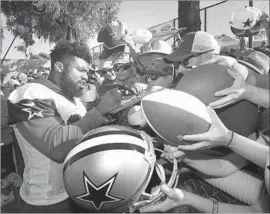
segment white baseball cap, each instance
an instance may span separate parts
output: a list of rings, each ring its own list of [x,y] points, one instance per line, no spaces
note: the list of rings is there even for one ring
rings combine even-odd
[[[199,31],[195,32],[191,32],[186,34],[183,37],[179,47],[171,54],[164,58],[172,62],[182,61],[187,58],[197,53],[202,53],[210,51],[212,51],[216,54],[220,54],[220,47],[217,41],[214,37],[214,36],[206,32],[202,31]]]
[[[152,34],[149,30],[145,29],[139,29],[135,31],[132,35],[132,39],[135,43],[142,44],[148,43],[152,38]]]

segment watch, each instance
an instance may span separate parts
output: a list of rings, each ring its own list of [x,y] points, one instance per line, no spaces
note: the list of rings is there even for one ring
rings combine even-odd
[[[218,213],[218,201],[216,199],[212,198],[209,199],[213,201],[213,206],[212,213]]]

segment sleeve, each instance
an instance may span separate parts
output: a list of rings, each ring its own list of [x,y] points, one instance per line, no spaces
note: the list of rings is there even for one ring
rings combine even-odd
[[[25,139],[35,148],[40,152],[55,162],[62,163],[69,151],[73,148],[77,141],[85,135],[89,131],[105,123],[106,119],[99,113],[99,111],[94,108],[86,114],[82,119],[72,124],[68,125],[63,125],[61,117],[53,117],[43,118],[21,122],[16,125],[17,127],[24,136]]]

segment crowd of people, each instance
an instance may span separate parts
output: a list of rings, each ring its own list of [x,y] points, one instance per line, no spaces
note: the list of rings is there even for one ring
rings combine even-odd
[[[50,73],[50,68],[48,68],[43,66],[33,71],[25,72],[15,72],[15,74],[11,76],[7,79],[5,79],[5,75],[2,74],[1,77],[1,89],[6,95],[7,96],[14,90],[20,86],[25,85],[23,84],[29,83],[34,81],[34,79],[42,77],[47,78],[49,78],[48,77]]]
[[[8,81],[5,85],[1,84],[1,145],[14,145],[16,151],[8,154],[16,157],[7,162],[14,164],[7,173],[0,172],[3,180],[7,178],[9,173],[16,171],[22,179],[16,200],[17,212],[27,213],[68,212],[87,212],[70,200],[63,181],[63,162],[67,155],[81,138],[90,131],[98,127],[111,123],[112,119],[110,114],[111,110],[121,104],[121,101],[140,94],[145,91],[167,88],[174,89],[176,85],[180,83],[183,76],[192,69],[207,64],[219,64],[228,68],[228,73],[234,78],[233,86],[215,93],[220,99],[209,104],[208,110],[212,123],[211,127],[206,133],[182,136],[185,141],[198,142],[194,144],[180,145],[176,147],[167,145],[162,146],[163,152],[162,157],[170,161],[176,159],[187,166],[189,170],[199,171],[205,174],[217,177],[226,177],[243,168],[248,161],[254,163],[262,172],[265,177],[265,184],[262,188],[259,200],[253,205],[234,205],[207,198],[182,189],[169,187],[165,184],[161,185],[161,190],[167,197],[162,201],[144,208],[139,212],[167,212],[179,206],[188,205],[201,212],[209,213],[252,212],[269,212],[269,77],[269,61],[270,53],[253,50],[242,60],[220,54],[220,47],[213,35],[202,31],[188,33],[184,35],[180,44],[174,51],[166,41],[158,40],[149,40],[139,52],[131,38],[125,34],[121,39],[123,45],[115,52],[108,47],[105,59],[100,59],[100,65],[94,65],[88,46],[82,42],[63,41],[55,46],[51,53],[51,69],[42,67],[33,73],[19,73]],[[244,137],[225,127],[214,110],[233,104],[242,100],[246,100],[258,106],[259,122],[255,133],[250,133],[250,137]],[[199,153],[201,151],[215,147],[227,147],[233,151],[216,158]],[[2,205],[15,207],[14,202],[9,203],[10,193],[15,194],[16,189],[6,193],[2,190]],[[253,83],[247,83],[247,77],[254,78]],[[6,156],[1,155],[2,163],[6,161]],[[3,187],[9,186],[14,180]],[[158,137],[152,133],[153,138]]]

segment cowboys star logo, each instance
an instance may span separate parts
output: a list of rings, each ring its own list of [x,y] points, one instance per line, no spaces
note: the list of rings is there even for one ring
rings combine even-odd
[[[103,206],[104,204],[108,203],[117,202],[123,200],[122,198],[115,197],[110,194],[112,188],[115,180],[117,177],[117,173],[102,184],[98,186],[97,186],[89,179],[85,173],[86,172],[83,172],[83,176],[85,191],[85,193],[79,196],[76,196],[76,198],[82,201],[87,202],[92,204],[96,210],[100,210]]]
[[[244,27],[251,27],[251,23],[254,22],[248,18],[246,21],[247,22],[241,22],[245,25],[242,27],[246,28]]]
[[[36,111],[30,108],[25,108],[21,110],[29,113],[28,118],[28,120],[32,119],[35,115],[41,118],[43,118],[43,116],[42,111]]]
[[[43,118],[42,110],[40,111],[36,110],[33,108],[35,105],[35,103],[34,102],[30,100],[24,99],[25,100],[21,100],[20,103],[23,106],[28,107],[26,108],[21,109],[21,110],[29,113],[28,118],[28,120],[32,119],[35,116],[39,116],[37,117]]]
[[[116,38],[116,34],[113,32],[109,34],[114,40]]]

